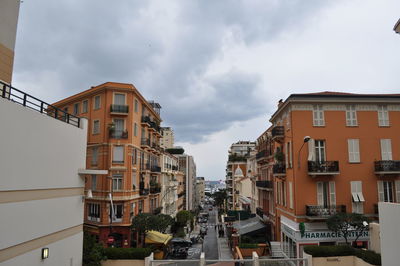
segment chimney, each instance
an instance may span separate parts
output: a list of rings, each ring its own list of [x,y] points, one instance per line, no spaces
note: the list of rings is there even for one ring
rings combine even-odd
[[[281,98],[278,103],[278,109],[283,105],[283,101]]]

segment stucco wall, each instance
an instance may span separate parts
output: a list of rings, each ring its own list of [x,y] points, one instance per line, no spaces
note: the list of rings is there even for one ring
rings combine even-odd
[[[82,128],[78,128],[7,100],[0,98],[0,124],[2,128],[0,132],[0,175],[1,179],[0,186],[0,261],[7,265],[13,261],[18,261],[15,265],[70,265],[69,260],[73,259],[73,265],[80,265],[82,254],[82,241],[83,205],[82,199],[84,183],[83,178],[78,175],[78,168],[85,168],[87,124],[85,119],[82,123]],[[41,244],[50,248],[50,258],[42,261],[40,257]],[[10,258],[10,253],[17,257]]]
[[[380,227],[381,247],[381,251],[382,265],[388,266],[392,266],[399,265],[400,261],[399,243],[400,235],[399,225],[400,223],[400,204],[395,203],[391,203],[379,202],[378,206],[379,210]]]
[[[376,223],[371,223],[369,224],[370,242],[369,249],[377,253],[381,253],[381,249],[380,244],[381,246],[380,231],[380,224]]]
[[[355,256],[349,256],[327,257],[320,257],[316,258],[311,256],[311,255],[304,253],[303,254],[303,258],[306,258],[308,261],[308,266],[372,266],[372,265]]]

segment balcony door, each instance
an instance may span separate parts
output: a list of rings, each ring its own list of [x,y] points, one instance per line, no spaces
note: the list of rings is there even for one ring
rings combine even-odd
[[[331,182],[317,182],[317,202],[319,206],[324,206],[322,207],[327,208],[330,206],[335,206],[336,204],[335,186],[335,182],[333,181],[329,181]]]
[[[317,162],[324,163],[326,161],[325,150],[325,141],[323,140],[315,140],[315,158]]]
[[[121,136],[122,136],[124,129],[124,120],[122,119],[114,119],[115,129],[115,135],[120,137]]]
[[[117,105],[125,105],[125,94],[115,93],[114,96],[114,104]]]

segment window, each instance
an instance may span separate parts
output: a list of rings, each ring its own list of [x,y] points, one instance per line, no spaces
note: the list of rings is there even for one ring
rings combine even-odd
[[[136,165],[137,163],[137,150],[134,148],[132,148],[132,165]]]
[[[392,181],[378,181],[378,198],[379,202],[394,202],[393,183]],[[396,182],[396,195],[398,193],[399,187],[398,182]]]
[[[97,147],[93,147],[92,150],[92,157],[91,164],[93,165],[97,165],[98,161],[98,152],[99,148]]]
[[[136,203],[131,203],[130,210],[130,216],[131,218],[135,215]]]
[[[287,206],[286,197],[287,199],[286,187],[286,183],[284,182],[282,182],[282,190],[283,200],[282,205],[286,207]]]
[[[96,175],[92,175],[91,182],[91,190],[94,191],[96,190],[97,186],[97,177]]]
[[[137,99],[135,99],[134,104],[134,110],[137,114],[138,110],[138,103]]]
[[[123,163],[124,161],[124,146],[114,146],[113,149],[113,163]]]
[[[134,123],[134,135],[136,138],[137,134],[137,123]]]
[[[140,213],[144,211],[144,201],[142,200],[139,201],[139,207],[138,205],[139,211],[138,209],[139,213]]]
[[[125,94],[115,93],[114,96],[114,104],[117,105],[125,105]]]
[[[112,221],[115,222],[120,222],[122,221],[123,213],[123,204],[114,204],[113,206],[113,210],[114,212],[112,216]],[[111,211],[110,213],[112,213],[112,208]]]
[[[122,186],[123,176],[119,174],[114,174],[112,177],[112,187],[113,191],[117,191],[122,190]]]
[[[294,208],[293,201],[293,187],[292,182],[287,183],[289,184],[289,206],[292,210]]]
[[[379,126],[389,126],[389,116],[387,108],[387,106],[378,106],[378,122]]]
[[[100,130],[100,121],[98,120],[94,120],[93,123],[93,132],[91,133],[95,134],[99,134]]]
[[[291,146],[291,142],[287,142],[285,145],[285,153],[284,151],[285,156],[285,160],[286,168],[292,168],[292,157]]]
[[[100,222],[100,204],[88,203],[87,206],[88,220],[93,221]]]
[[[124,130],[124,119],[114,119],[113,122],[115,126],[114,135],[114,136],[118,138],[122,137]]]
[[[97,110],[95,109],[100,109],[100,99],[101,101],[100,95],[96,96],[94,98],[94,109]]]
[[[325,141],[323,140],[315,140],[315,158],[317,162],[325,162]]]
[[[324,115],[323,106],[321,105],[315,105],[313,108],[313,125],[316,126],[323,126],[325,125],[324,120]]]
[[[351,185],[352,201],[352,212],[354,213],[358,213],[362,214],[364,213],[363,208],[363,202],[365,202],[365,200],[362,193],[362,181],[350,181]]]
[[[78,115],[79,114],[79,110],[80,104],[79,103],[75,103],[74,106],[73,113],[74,115]]]
[[[84,100],[82,104],[82,113],[87,113],[88,111],[88,100]]]
[[[349,126],[357,126],[357,116],[356,109],[354,105],[350,105],[346,106],[346,125]]]
[[[349,162],[352,163],[359,163],[360,161],[359,144],[359,140],[357,139],[348,139],[348,150]]]
[[[392,154],[391,143],[391,139],[382,139],[380,140],[381,152],[381,159],[384,160],[392,160]]]
[[[132,189],[135,190],[136,190],[137,186],[137,178],[136,171],[132,171]]]
[[[324,206],[325,208],[336,205],[335,185],[335,181],[331,181],[329,182],[317,182],[317,204],[320,206]]]

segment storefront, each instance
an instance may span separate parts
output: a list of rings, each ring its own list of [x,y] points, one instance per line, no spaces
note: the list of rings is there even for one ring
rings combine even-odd
[[[309,245],[336,245],[346,243],[341,233],[336,233],[327,229],[326,224],[322,222],[318,223],[305,223],[304,226],[305,230],[301,233],[300,228],[300,224],[293,221],[281,215],[281,243],[282,251],[289,257],[302,257],[304,246]],[[369,236],[369,232],[364,230],[357,240],[357,246],[368,246]],[[348,238],[348,242],[354,242],[358,233],[355,231],[350,231]]]

